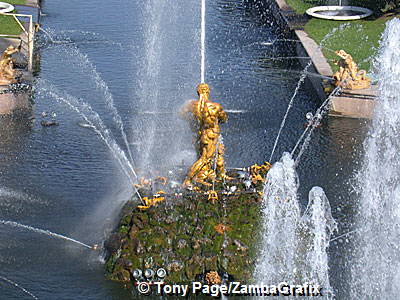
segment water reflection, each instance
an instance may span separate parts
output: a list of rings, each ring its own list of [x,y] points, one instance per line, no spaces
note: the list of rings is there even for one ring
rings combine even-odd
[[[32,132],[32,128],[33,124],[32,120],[24,114],[12,117],[4,116],[0,118],[0,170],[6,170],[12,167],[12,162],[17,160],[21,158],[20,156],[21,152],[25,149],[26,145],[29,141],[30,136]]]

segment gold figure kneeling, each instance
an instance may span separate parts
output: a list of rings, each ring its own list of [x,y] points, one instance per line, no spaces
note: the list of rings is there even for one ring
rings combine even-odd
[[[339,70],[333,76],[335,86],[340,86],[344,88],[353,90],[354,89],[364,89],[370,87],[370,79],[366,77],[366,70],[358,70],[358,66],[353,60],[352,56],[343,50],[334,52],[341,58],[334,63],[339,66]]]

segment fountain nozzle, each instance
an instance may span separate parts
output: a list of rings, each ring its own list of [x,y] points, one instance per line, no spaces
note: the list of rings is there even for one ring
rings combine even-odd
[[[312,120],[314,116],[313,115],[311,112],[308,112],[306,115],[306,119],[308,120]]]

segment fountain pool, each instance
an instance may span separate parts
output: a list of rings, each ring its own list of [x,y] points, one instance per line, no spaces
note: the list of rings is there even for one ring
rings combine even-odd
[[[311,16],[317,18],[331,20],[343,21],[356,20],[362,19],[372,15],[373,12],[369,9],[361,7],[353,6],[316,6],[318,7],[313,7],[307,10],[306,13]]]
[[[192,133],[176,113],[184,101],[195,97],[195,89],[200,77],[200,1],[120,1],[118,11],[110,1],[91,2],[57,1],[43,2],[43,11],[48,15],[41,20],[45,29],[51,28],[57,40],[68,40],[68,43],[45,43],[41,49],[41,61],[38,77],[49,82],[63,93],[89,104],[124,151],[125,139],[107,102],[112,94],[114,106],[120,116],[138,173],[154,172],[160,165],[167,168],[183,161],[192,162],[194,149],[191,145]],[[113,226],[121,205],[134,194],[131,183],[107,147],[91,129],[78,126],[83,118],[50,95],[41,97],[38,89],[35,108],[38,120],[42,111],[56,112],[60,127],[42,128],[37,119],[34,123],[3,119],[0,131],[0,188],[12,192],[0,193],[0,219],[35,225],[86,242],[102,240]],[[276,134],[299,79],[302,68],[296,60],[274,60],[270,57],[293,57],[293,43],[284,41],[287,37],[274,24],[274,20],[263,1],[207,1],[205,77],[212,89],[212,98],[222,103],[227,110],[242,113],[232,114],[223,131],[228,166],[235,167],[264,161],[270,154]],[[106,280],[101,259],[92,251],[35,233],[2,226],[0,230],[0,276],[19,284],[40,299],[131,299],[131,295],[119,285]],[[333,216],[338,222],[338,234],[349,232],[354,214],[354,199],[348,197],[351,187],[347,182],[353,171],[358,169],[357,161],[361,153],[360,141],[365,137],[364,124],[356,120],[329,119],[322,128],[315,131],[312,141],[297,168],[300,180],[298,206],[303,211],[308,203],[308,194],[313,186],[322,186],[330,203]],[[299,88],[296,103],[290,112],[275,152],[277,158],[285,151],[290,151],[303,131],[306,112],[315,110],[318,106],[311,91],[303,85]],[[329,249],[329,283],[338,295],[344,296],[348,288],[346,258],[342,255],[351,243],[337,239]],[[0,282],[0,295],[6,299],[21,299],[20,291]],[[87,57],[109,89],[99,87],[95,74],[82,56],[74,55],[76,47]],[[88,32],[101,35],[107,42],[87,43]],[[74,8],[77,4],[81,8],[78,15]],[[271,45],[263,42],[277,40]]]

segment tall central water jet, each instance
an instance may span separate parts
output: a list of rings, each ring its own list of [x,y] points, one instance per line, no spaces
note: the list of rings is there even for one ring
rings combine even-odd
[[[202,1],[201,12],[201,83],[205,83],[205,33],[206,27],[205,23],[206,23],[205,19],[206,13],[206,9],[205,0],[200,0]]]
[[[143,15],[144,31],[140,41],[144,49],[137,58],[139,62],[136,98],[133,102],[134,110],[137,114],[132,118],[134,138],[132,138],[137,144],[135,158],[138,157],[139,168],[142,176],[147,176],[165,169],[182,165],[182,160],[187,165],[191,164],[195,157],[195,151],[190,149],[191,134],[186,122],[178,113],[185,102],[195,96],[195,88],[199,80],[199,73],[200,51],[192,49],[199,49],[199,28],[200,4],[198,0],[192,0],[183,2],[150,0],[144,4]]]
[[[359,199],[359,211],[356,224],[357,232],[355,256],[352,261],[351,280],[351,299],[397,299],[400,286],[400,164],[399,156],[400,148],[399,130],[400,126],[400,94],[399,90],[400,82],[400,20],[396,19],[389,21],[382,37],[377,62],[379,89],[379,95],[370,132],[364,144],[365,152],[363,167],[358,177]]]

